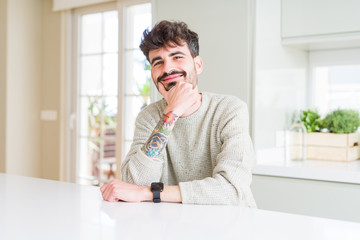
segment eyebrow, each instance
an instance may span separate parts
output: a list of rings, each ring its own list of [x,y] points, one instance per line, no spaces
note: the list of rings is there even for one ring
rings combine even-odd
[[[170,57],[176,55],[180,54],[181,55],[186,55],[184,53],[180,51],[175,51],[177,52],[174,52],[169,55]]]
[[[155,57],[151,62],[151,64],[152,66],[154,62],[158,60],[162,59],[160,56],[159,57]]]
[[[184,55],[186,54],[180,51],[175,51],[177,52],[174,52],[168,55],[171,57],[175,55],[181,54],[179,55]],[[151,64],[152,66],[154,62],[158,60],[160,60],[163,58],[159,56],[160,57],[154,57],[156,58],[152,59]]]

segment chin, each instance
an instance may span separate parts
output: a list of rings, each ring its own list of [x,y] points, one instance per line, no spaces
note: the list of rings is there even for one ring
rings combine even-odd
[[[178,83],[174,81],[175,82],[172,82],[168,83],[165,87],[166,90],[168,91],[172,88]]]

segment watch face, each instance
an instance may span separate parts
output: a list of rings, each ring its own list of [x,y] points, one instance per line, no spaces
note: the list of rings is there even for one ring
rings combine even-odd
[[[151,191],[158,191],[162,192],[163,191],[163,187],[164,187],[163,183],[159,182],[155,182],[157,183],[152,183],[151,186]]]

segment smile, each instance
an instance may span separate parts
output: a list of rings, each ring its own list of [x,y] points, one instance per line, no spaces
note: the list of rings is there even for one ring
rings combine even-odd
[[[166,77],[161,80],[163,82],[167,82],[165,83],[169,82],[172,82],[177,80],[178,78],[183,77],[183,74],[173,74],[171,75],[170,75]]]
[[[186,74],[187,75],[185,71],[173,71],[169,73],[167,73],[165,72],[162,76],[158,77],[157,82],[162,82],[167,83],[175,81],[180,78],[182,77],[186,78]]]

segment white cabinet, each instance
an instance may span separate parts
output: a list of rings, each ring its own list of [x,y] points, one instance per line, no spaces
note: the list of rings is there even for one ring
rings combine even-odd
[[[360,196],[360,185],[356,184],[342,183],[291,178],[270,176],[254,175],[251,187],[259,209],[291,213],[336,219],[351,221],[360,222],[360,206],[359,202]]]
[[[360,0],[282,0],[281,19],[281,27],[282,31],[281,36],[284,44],[306,44],[314,46],[319,45],[319,47],[339,48],[360,46]]]

